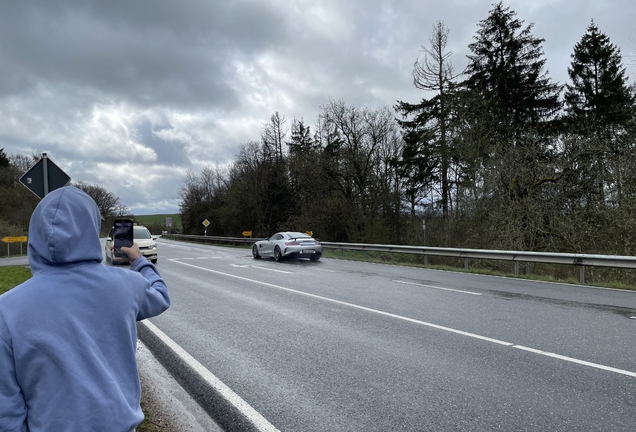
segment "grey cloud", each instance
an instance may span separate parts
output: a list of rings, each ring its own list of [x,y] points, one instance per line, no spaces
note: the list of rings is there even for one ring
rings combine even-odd
[[[115,98],[126,98],[142,105],[164,104],[202,108],[211,103],[230,109],[236,106],[236,97],[229,83],[233,78],[232,53],[238,51],[249,54],[284,41],[285,29],[279,16],[266,4],[246,2],[183,2],[161,1],[107,2],[30,2],[20,9],[14,6],[0,16],[0,67],[11,79],[5,90],[26,89],[35,82],[60,83],[71,83],[97,89]]]
[[[209,164],[225,164],[234,159],[242,142],[259,139],[259,129],[276,110],[289,119],[302,118],[312,126],[320,107],[332,99],[344,99],[349,105],[392,106],[396,100],[418,101],[425,95],[412,86],[411,71],[422,45],[427,46],[434,22],[442,19],[450,30],[449,47],[457,73],[467,64],[468,47],[480,23],[492,8],[495,0],[399,1],[373,0],[296,0],[290,3],[279,0],[90,0],[41,0],[19,1],[2,0],[0,19],[0,143],[10,154],[47,151],[76,178],[104,185],[118,195],[126,205],[146,211],[172,205],[176,211],[177,193],[185,171]],[[631,0],[600,1],[596,0],[510,0],[506,2],[526,24],[535,23],[534,34],[545,39],[544,48],[551,79],[565,84],[572,50],[592,18],[621,48],[627,67],[629,55],[636,55],[635,3]],[[130,184],[111,174],[128,162],[133,170],[155,176],[161,184]],[[132,144],[134,157],[112,149]]]

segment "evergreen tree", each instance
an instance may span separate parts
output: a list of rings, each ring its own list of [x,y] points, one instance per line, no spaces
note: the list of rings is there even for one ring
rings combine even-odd
[[[545,39],[533,37],[532,33],[533,23],[522,29],[524,21],[516,19],[516,14],[500,2],[491,11],[487,19],[480,21],[478,31],[469,47],[473,54],[468,56],[470,61],[467,70],[470,77],[467,84],[489,101],[493,120],[492,125],[499,133],[507,137],[520,127],[530,126],[536,127],[552,119],[560,107],[559,97],[560,87],[552,82],[544,71],[545,61],[541,46]]]
[[[10,164],[10,162],[4,150],[4,148],[0,148],[0,168],[5,168],[9,166]]]
[[[569,158],[566,162],[566,169],[580,173],[578,176],[566,171],[568,178],[576,180],[576,184],[569,187],[582,193],[579,202],[583,202],[588,210],[605,205],[608,199],[613,202],[620,202],[623,189],[623,179],[631,168],[628,163],[631,156],[630,151],[631,143],[625,135],[633,118],[634,96],[627,83],[626,70],[622,65],[622,59],[619,48],[611,42],[609,37],[600,31],[597,25],[592,21],[580,41],[575,44],[571,65],[567,70],[572,83],[566,86],[565,99],[566,110],[565,121],[568,126],[568,131],[579,138],[573,141],[577,145],[567,149]]]
[[[289,204],[293,205],[292,213],[296,218],[292,225],[297,223],[298,227],[291,226],[290,229],[302,230],[302,226],[313,225],[306,217],[321,195],[322,182],[320,182],[320,168],[310,128],[303,120],[293,120],[291,130],[291,137],[287,144],[289,149],[288,156],[290,186],[292,194],[292,199]]]
[[[592,21],[580,41],[575,45],[571,65],[568,69],[568,74],[573,84],[566,85],[565,97],[567,116],[571,124],[576,124],[574,131],[586,133],[598,133],[602,130],[608,131],[615,126],[624,127],[631,117],[631,110],[633,106],[633,97],[627,83],[626,70],[622,65],[622,59],[619,48],[610,42],[610,38],[599,30],[596,24]]]
[[[470,77],[465,83],[466,88],[483,101],[476,104],[476,110],[483,110],[484,103],[489,113],[487,117],[475,115],[479,122],[486,121],[486,125],[474,125],[480,129],[488,131],[488,145],[484,152],[489,156],[490,169],[497,171],[502,191],[512,198],[525,197],[536,184],[543,184],[539,177],[543,174],[540,166],[550,155],[548,141],[556,114],[561,105],[559,100],[560,86],[552,83],[544,70],[545,62],[541,46],[545,40],[532,35],[533,24],[523,27],[524,22],[516,17],[516,13],[499,2],[485,20],[480,21],[475,40],[469,47],[473,54],[468,56],[470,61],[467,70]]]

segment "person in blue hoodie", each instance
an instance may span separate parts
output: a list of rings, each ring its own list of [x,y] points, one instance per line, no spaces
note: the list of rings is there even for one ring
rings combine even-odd
[[[130,269],[105,266],[101,264],[103,256],[99,237],[101,217],[95,202],[85,193],[74,187],[65,187],[49,193],[37,206],[30,220],[28,243],[28,257],[33,277],[0,297],[0,431],[103,431],[114,432],[133,431],[144,418],[140,405],[141,392],[136,359],[137,321],[158,315],[170,306],[167,288],[155,266],[142,257],[137,246],[122,248],[131,261]]]

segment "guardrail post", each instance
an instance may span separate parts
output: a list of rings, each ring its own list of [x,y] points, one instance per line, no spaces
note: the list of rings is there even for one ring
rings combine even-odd
[[[519,275],[519,262],[517,261],[515,261],[515,266],[514,271],[515,275]]]
[[[368,253],[366,249],[364,251],[364,256],[365,260],[368,260]]]
[[[579,267],[579,274],[580,284],[584,285],[585,283],[585,266],[581,265]]]
[[[344,249],[342,248],[340,248],[341,256],[343,259],[344,255]]]
[[[428,266],[428,262],[429,258],[427,254],[425,255],[424,256],[424,266]]]
[[[465,258],[464,262],[464,266],[465,270],[469,270],[469,259],[467,258]]]
[[[393,263],[394,259],[394,254],[392,250],[391,252],[391,260]]]

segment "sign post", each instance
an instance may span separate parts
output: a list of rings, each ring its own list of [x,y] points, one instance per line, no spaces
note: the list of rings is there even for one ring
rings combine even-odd
[[[27,236],[10,236],[6,237],[3,237],[0,241],[7,243],[7,256],[10,256],[10,243],[15,243],[19,242],[20,244],[20,254],[22,255],[23,252],[22,247],[22,243],[27,242],[28,239]]]
[[[207,228],[210,224],[210,222],[206,219],[201,223],[203,224],[205,228],[204,232],[204,236],[207,236]]]
[[[42,158],[25,173],[19,180],[28,189],[41,199],[45,197],[49,192],[65,186],[70,183],[71,178],[51,160],[48,158],[46,153],[42,153]]]

